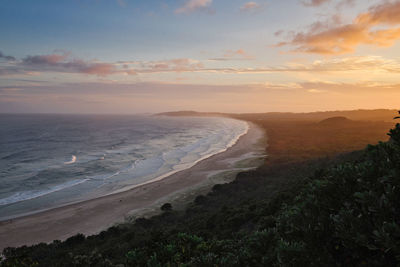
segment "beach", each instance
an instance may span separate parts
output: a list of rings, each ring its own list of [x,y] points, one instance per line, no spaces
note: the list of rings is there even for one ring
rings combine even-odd
[[[191,200],[198,194],[207,192],[215,183],[228,182],[237,172],[253,167],[245,163],[262,156],[264,147],[260,150],[260,143],[265,137],[264,130],[253,124],[249,123],[249,131],[239,139],[235,144],[223,152],[202,160],[192,167],[173,174],[160,180],[138,186],[130,190],[85,201],[53,209],[30,215],[0,222],[0,249],[11,246],[31,245],[43,242],[47,243],[56,240],[62,240],[79,233],[90,235],[98,233],[116,224],[125,222],[130,218],[141,216],[149,216],[159,211],[159,207],[164,203],[171,202],[175,206]]]

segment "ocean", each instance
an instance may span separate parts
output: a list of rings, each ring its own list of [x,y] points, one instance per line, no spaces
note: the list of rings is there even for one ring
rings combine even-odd
[[[127,190],[136,186],[156,180],[183,169],[189,168],[199,161],[225,150],[236,142],[248,129],[247,122],[226,118],[206,117],[178,117],[123,115],[16,115],[1,114],[0,122],[0,220],[8,219],[68,204]]]

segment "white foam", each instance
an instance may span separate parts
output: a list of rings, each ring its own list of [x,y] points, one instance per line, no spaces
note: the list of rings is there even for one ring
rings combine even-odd
[[[124,187],[120,189],[114,191],[107,194],[105,195],[110,195],[130,190],[137,187],[152,183],[158,181],[159,181],[171,175],[183,170],[191,168],[199,162],[215,155],[226,151],[231,147],[236,144],[241,137],[248,133],[248,131],[250,127],[248,123],[243,121],[239,121],[245,123],[245,127],[244,131],[243,131],[232,138],[228,144],[223,148],[205,155],[192,162],[184,163],[186,164],[175,165],[172,171],[162,174],[158,176],[153,179],[148,180],[138,184],[130,185]]]
[[[64,164],[72,164],[76,162],[77,158],[75,155],[72,155],[71,160],[67,162],[64,162]]]
[[[38,190],[26,191],[18,192],[6,198],[0,199],[0,206],[8,205],[11,204],[19,202],[36,198],[43,196],[68,188],[81,184],[91,179],[84,179],[82,180],[75,180],[60,184],[44,190]]]

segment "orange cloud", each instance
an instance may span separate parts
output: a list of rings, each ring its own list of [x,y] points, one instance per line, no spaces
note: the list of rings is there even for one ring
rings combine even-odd
[[[189,0],[185,2],[183,6],[175,10],[175,13],[179,14],[184,13],[191,13],[197,10],[201,9],[205,9],[209,7],[212,3],[213,0]]]
[[[382,4],[371,7],[368,12],[360,14],[356,19],[356,23],[360,24],[375,25],[380,24],[384,24],[395,25],[400,24],[400,1],[396,1],[394,2],[386,2]]]
[[[276,46],[292,46],[296,47],[291,51],[298,52],[324,54],[329,55],[351,53],[360,45],[365,44],[373,45],[381,47],[385,47],[393,45],[396,40],[400,39],[400,0],[393,2],[388,2],[375,6],[371,7],[368,11],[357,16],[355,20],[349,24],[337,26],[331,25],[328,27],[315,28],[305,33],[298,33],[293,35],[290,41],[281,43]]]
[[[290,63],[282,66],[258,68],[221,68],[209,69],[205,68],[199,69],[197,71],[221,73],[246,73],[250,74],[263,73],[312,73],[316,72],[321,73],[353,72],[360,71],[378,71],[386,73],[400,74],[400,61],[391,59],[387,59],[379,56],[355,56],[353,57],[349,57],[332,59],[318,60],[308,64]]]
[[[387,59],[377,56],[359,56],[357,57],[351,57],[329,60],[319,61],[315,61],[310,65],[301,65],[307,69],[317,71],[337,72],[344,71],[342,72],[355,71],[366,71],[364,70],[373,71],[381,71],[393,73],[400,73],[400,62],[391,59]],[[291,68],[295,67],[293,64]]]
[[[252,2],[247,2],[241,6],[240,10],[243,11],[248,11],[257,9],[261,7],[258,3],[251,1]]]
[[[88,74],[91,74],[101,76],[105,76],[111,74],[115,71],[113,65],[108,63],[99,63],[91,65],[90,65],[82,69],[81,72]]]
[[[243,49],[239,49],[235,51],[229,50],[228,53],[231,54],[236,55],[234,54],[239,55],[246,55],[246,53]]]
[[[238,60],[248,60],[255,59],[250,55],[243,49],[239,49],[237,50],[227,50],[225,54],[221,57],[217,58],[212,58],[208,60],[215,61],[219,61]]]
[[[317,7],[322,5],[326,3],[332,2],[332,0],[316,0],[304,1],[305,0],[301,1],[304,6],[313,7]],[[340,8],[346,5],[350,5],[354,4],[355,0],[342,0],[337,4],[337,8]]]

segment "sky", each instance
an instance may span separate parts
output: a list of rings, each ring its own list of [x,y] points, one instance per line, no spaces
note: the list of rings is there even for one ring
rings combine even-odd
[[[257,1],[229,0],[38,0],[1,0],[0,5],[0,113],[150,113],[181,110],[209,111],[242,113],[251,112],[301,112],[361,109],[400,108],[400,0],[261,0]]]

